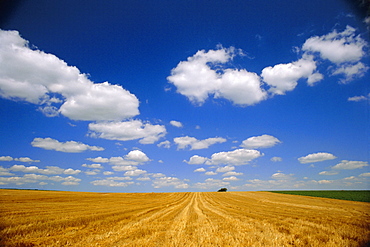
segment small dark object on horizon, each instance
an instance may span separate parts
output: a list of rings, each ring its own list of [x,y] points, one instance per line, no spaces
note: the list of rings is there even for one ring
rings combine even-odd
[[[219,192],[226,192],[227,190],[227,188],[222,188],[217,191]]]

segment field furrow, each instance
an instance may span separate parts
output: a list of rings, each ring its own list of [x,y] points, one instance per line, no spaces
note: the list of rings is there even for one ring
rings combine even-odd
[[[261,192],[236,192],[218,193],[208,192],[186,193],[129,193],[115,194],[39,191],[0,190],[0,246],[177,246],[329,246],[366,246],[370,241],[370,203],[338,200]]]

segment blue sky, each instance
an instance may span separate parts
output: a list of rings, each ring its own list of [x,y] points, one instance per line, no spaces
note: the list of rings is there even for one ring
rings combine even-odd
[[[222,187],[239,191],[290,189],[370,189],[369,152],[369,17],[351,1],[243,1],[239,0],[193,1],[92,1],[68,0],[64,1],[26,0],[8,8],[6,17],[1,19],[0,44],[0,188],[29,188],[80,191],[134,192],[215,191]]]

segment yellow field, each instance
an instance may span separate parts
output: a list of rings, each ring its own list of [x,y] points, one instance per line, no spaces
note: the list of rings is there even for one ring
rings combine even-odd
[[[357,202],[279,194],[266,192],[188,193],[124,193],[116,194],[42,191],[0,190],[0,246],[133,246],[274,246],[366,246],[370,241],[370,203]]]

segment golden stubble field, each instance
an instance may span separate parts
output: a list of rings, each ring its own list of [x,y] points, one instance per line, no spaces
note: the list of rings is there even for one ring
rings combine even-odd
[[[370,203],[278,194],[266,192],[231,192],[223,193],[211,192],[189,193],[92,193],[45,191],[0,190],[0,235],[0,246],[121,246],[263,246],[366,246],[370,241]]]

